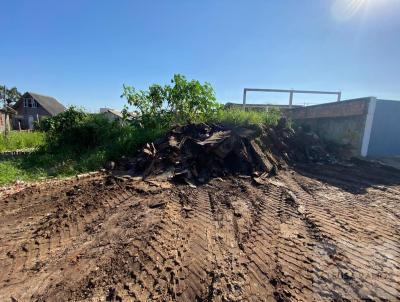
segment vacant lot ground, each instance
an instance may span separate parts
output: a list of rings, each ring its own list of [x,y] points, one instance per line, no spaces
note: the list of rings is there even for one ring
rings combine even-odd
[[[400,169],[400,156],[394,156],[396,157],[391,157],[379,158],[379,162],[380,161],[387,165],[394,167],[398,169]]]
[[[346,301],[400,301],[400,171],[363,163],[354,165],[306,166],[280,172],[276,177],[257,181],[244,177],[217,179],[197,188],[165,182],[147,181],[98,176],[82,180],[68,180],[50,185],[35,185],[0,200],[0,301],[243,301],[319,301],[323,300]]]

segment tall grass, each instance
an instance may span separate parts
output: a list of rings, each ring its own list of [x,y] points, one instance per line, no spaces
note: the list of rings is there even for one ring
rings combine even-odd
[[[1,134],[0,135],[0,152],[8,151],[12,151],[22,149],[31,148],[35,148],[43,145],[45,141],[45,134],[41,132],[25,132],[11,131],[7,137]]]
[[[40,177],[45,177],[46,175],[42,170],[38,170],[26,169],[22,168],[20,164],[24,160],[21,158],[15,158],[17,159],[12,159],[4,161],[0,161],[0,186],[14,181],[19,180],[25,181],[38,179]]]
[[[240,109],[224,109],[226,110],[221,110],[215,113],[215,115],[209,119],[209,121],[219,123],[225,124],[229,126],[250,126],[255,125],[259,126],[263,124],[276,125],[281,115],[279,109],[271,109],[268,111],[248,111]]]

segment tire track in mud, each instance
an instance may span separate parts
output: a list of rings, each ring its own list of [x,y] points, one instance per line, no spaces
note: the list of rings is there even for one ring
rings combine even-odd
[[[246,186],[249,193],[251,205],[253,206],[253,222],[249,231],[249,235],[244,244],[244,248],[248,262],[247,264],[249,273],[250,285],[248,292],[249,299],[255,301],[267,301],[272,299],[278,295],[278,283],[271,280],[278,280],[277,275],[277,259],[276,248],[273,241],[278,237],[279,227],[276,220],[278,216],[278,210],[275,206],[279,203],[279,195],[272,187],[262,191],[262,193],[248,185]]]
[[[181,204],[194,210],[188,213],[187,222],[188,227],[187,232],[188,236],[188,241],[187,245],[188,253],[185,258],[185,266],[188,271],[188,275],[185,281],[186,287],[182,295],[182,301],[193,301],[208,298],[213,295],[213,290],[210,286],[213,282],[212,263],[214,260],[212,256],[211,235],[211,230],[214,226],[213,212],[215,211],[214,206],[211,202],[208,192],[201,191],[192,193],[180,192]]]
[[[391,301],[399,299],[400,295],[399,289],[393,288],[393,282],[399,278],[399,268],[396,264],[387,266],[387,261],[379,256],[380,244],[376,239],[366,228],[370,225],[379,225],[379,231],[384,233],[388,232],[385,242],[392,242],[394,233],[392,228],[386,229],[369,208],[366,202],[351,193],[343,192],[339,194],[323,189],[323,194],[313,191],[306,192],[303,188],[308,187],[312,188],[315,181],[297,176],[301,182],[290,177],[285,178],[288,187],[298,194],[300,199],[306,202],[306,218],[311,230],[317,234],[317,240],[323,244],[316,247],[323,248],[332,260],[334,269],[333,276],[328,276],[327,280],[333,280],[333,277],[338,275],[337,282],[331,282],[334,288],[329,288],[328,292],[333,293],[333,298],[356,300],[369,299],[369,297],[377,297]],[[394,275],[394,279],[386,277],[386,280],[378,281],[384,266]],[[335,198],[328,198],[331,193]],[[369,194],[368,200],[374,195]],[[314,186],[319,189],[324,186]],[[354,237],[360,238],[354,242]],[[335,187],[332,191],[338,191]],[[339,291],[333,290],[338,287]],[[395,248],[397,244],[393,241]]]
[[[39,187],[15,194],[21,198],[4,204],[0,199],[0,212],[7,213],[0,224],[0,256],[2,269],[0,276],[0,300],[10,300],[11,296],[20,301],[319,301],[400,300],[399,226],[396,216],[400,209],[398,201],[399,184],[363,186],[378,180],[380,174],[362,181],[360,191],[351,176],[335,176],[342,168],[331,171],[330,179],[322,180],[327,173],[323,171],[314,177],[300,171],[281,171],[277,177],[266,179],[263,184],[253,182],[247,177],[217,179],[196,188],[168,183],[142,182],[110,177],[73,181],[48,189]],[[15,238],[11,243],[6,238]],[[31,195],[35,202],[30,204]]]
[[[81,198],[77,197],[70,198],[66,198],[66,190],[59,191],[57,187],[49,193],[46,193],[44,203],[49,205],[44,212],[41,205],[38,213],[33,212],[28,215],[40,215],[42,218],[36,219],[35,223],[30,223],[25,226],[25,238],[22,240],[15,240],[13,245],[6,253],[12,261],[6,279],[6,286],[16,282],[12,280],[19,279],[18,283],[22,283],[32,275],[40,271],[49,259],[60,257],[68,251],[69,246],[75,238],[80,236],[85,231],[82,227],[81,233],[77,232],[74,236],[71,233],[71,224],[73,221],[61,210],[64,208],[68,209],[68,205],[72,204],[72,213],[76,215],[74,218],[76,222],[83,221],[82,225],[87,226],[90,221],[84,216],[87,214],[91,215],[95,218],[100,218],[101,213],[93,213],[100,209],[94,208],[83,210],[80,199],[85,199],[86,197]],[[27,197],[24,202],[29,203],[30,201]],[[75,207],[76,203],[82,207]],[[54,202],[57,195],[57,202]],[[20,223],[19,227],[23,228]]]
[[[208,240],[212,256],[211,263],[212,267],[209,273],[211,280],[208,291],[207,299],[212,301],[216,300],[235,301],[243,301],[243,287],[246,283],[245,274],[246,276],[245,268],[241,260],[243,253],[240,244],[240,233],[237,214],[234,207],[242,206],[243,200],[237,200],[233,203],[233,198],[222,191],[216,188],[208,192],[208,197],[213,216],[214,222],[208,235]]]
[[[205,189],[202,189],[192,192],[181,201],[185,208],[189,206],[191,210],[185,219],[186,224],[191,226],[187,229],[188,238],[187,247],[189,252],[185,258],[184,264],[188,271],[187,277],[185,280],[185,290],[182,295],[178,300],[183,301],[213,301],[216,299],[223,299],[232,301],[241,300],[241,293],[244,280],[243,266],[240,262],[242,252],[239,246],[240,242],[238,231],[239,226],[230,200],[224,196],[220,195],[216,186],[209,186]]]
[[[108,208],[107,216],[104,217],[101,208],[97,209],[99,213],[96,216],[92,211],[91,219],[87,220],[87,224],[80,235],[84,247],[82,247],[79,241],[74,243],[72,247],[69,247],[63,250],[62,257],[53,263],[50,268],[56,272],[48,275],[44,281],[50,280],[52,284],[56,284],[55,287],[64,289],[62,291],[43,287],[37,290],[37,294],[34,297],[35,301],[80,301],[96,293],[91,287],[92,282],[90,278],[95,270],[102,268],[101,261],[104,257],[115,258],[123,256],[125,252],[120,250],[115,251],[116,248],[121,248],[121,245],[112,234],[108,234],[108,229],[116,225],[116,221],[120,215],[120,209],[124,214],[127,208],[135,203],[135,197],[133,193],[128,191],[121,191],[119,195],[114,192],[106,193],[103,202],[103,206]],[[86,290],[80,291],[75,289],[75,281]],[[100,295],[104,296],[109,294],[105,288],[100,290]],[[62,267],[62,275],[58,274],[57,267]],[[125,247],[126,240],[121,244]],[[68,299],[64,298],[66,292]],[[103,271],[107,271],[106,267]],[[111,208],[108,207],[111,203]],[[106,261],[109,263],[110,259]],[[63,276],[67,274],[68,277]]]
[[[268,184],[261,188],[266,197],[266,202],[267,206],[263,213],[263,224],[258,227],[264,230],[270,230],[262,243],[255,246],[259,250],[263,247],[267,247],[264,256],[273,253],[273,258],[269,257],[259,257],[259,263],[269,263],[274,264],[268,269],[264,269],[263,273],[269,282],[273,287],[273,297],[278,301],[304,301],[316,296],[313,292],[313,285],[310,251],[311,239],[307,234],[305,227],[298,215],[297,208],[294,208],[293,200],[289,200],[287,191],[282,185]],[[261,195],[255,191],[254,195]],[[264,241],[269,239],[269,242]]]
[[[134,189],[130,199],[126,199],[118,208],[108,215],[99,234],[94,234],[95,238],[100,237],[102,242],[96,240],[90,244],[89,250],[84,257],[89,259],[96,258],[97,248],[104,240],[108,253],[97,259],[99,264],[97,269],[91,272],[78,283],[86,289],[83,293],[78,290],[72,290],[69,295],[73,300],[92,299],[96,300],[100,299],[119,300],[133,299],[142,301],[153,300],[162,300],[164,296],[176,299],[182,292],[182,281],[186,275],[182,264],[182,254],[185,249],[185,236],[178,231],[183,229],[181,222],[180,205],[166,196],[155,195],[156,200],[152,200],[152,195],[139,199]],[[67,281],[60,285],[71,289]],[[108,230],[112,230],[113,234],[108,234]]]
[[[167,297],[175,299],[182,295],[184,288],[183,280],[186,278],[186,271],[183,265],[183,256],[186,250],[187,235],[182,231],[184,227],[181,220],[180,206],[177,202],[171,201],[167,204],[165,209],[156,209],[150,210],[149,216],[154,216],[149,219],[153,222],[145,232],[144,230],[144,241],[134,241],[133,245],[136,251],[135,259],[133,263],[133,267],[137,267],[131,273],[132,280],[130,280],[129,290],[125,293],[139,300],[161,300]]]
[[[310,193],[316,196],[315,198],[321,198],[324,200],[335,201],[335,205],[324,211],[328,213],[337,213],[335,220],[340,226],[340,231],[355,232],[362,233],[370,241],[375,241],[380,238],[384,238],[385,243],[392,242],[394,247],[400,239],[399,234],[399,225],[398,220],[394,218],[384,205],[391,202],[391,194],[381,194],[383,193],[374,189],[369,190],[369,195],[356,195],[346,192],[339,194],[335,190],[329,189],[319,189]],[[374,231],[376,225],[379,225],[379,235]],[[385,217],[385,223],[382,223],[382,217]],[[301,180],[307,182],[306,178]],[[345,222],[344,218],[347,218]]]

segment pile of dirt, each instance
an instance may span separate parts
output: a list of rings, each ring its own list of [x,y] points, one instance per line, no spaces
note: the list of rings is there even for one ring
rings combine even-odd
[[[296,131],[285,126],[287,122],[282,119],[277,126],[247,127],[231,127],[214,124],[190,124],[183,126],[176,126],[163,138],[145,146],[141,151],[138,156],[133,159],[125,159],[120,162],[119,169],[126,171],[130,174],[145,178],[152,177],[171,179],[183,179],[203,183],[214,177],[220,177],[228,175],[247,175],[276,174],[277,170],[295,162],[330,162],[332,158],[317,135],[300,130]]]

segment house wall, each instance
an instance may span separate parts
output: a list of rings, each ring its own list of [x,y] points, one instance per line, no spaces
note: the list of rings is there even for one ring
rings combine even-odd
[[[387,156],[400,155],[400,101],[378,100],[376,101],[375,110],[373,116],[372,124],[367,152],[367,156],[374,157]]]
[[[297,125],[308,127],[315,132],[322,138],[329,141],[348,146],[350,154],[358,157],[361,153],[369,104],[372,98],[361,98],[359,99],[348,100],[340,102],[330,103],[306,107],[293,109],[287,114],[294,122]]]
[[[110,121],[120,120],[122,119],[118,116],[110,112],[103,112],[105,113],[101,113]]]
[[[14,129],[18,129],[19,127],[18,123],[20,120],[21,124],[21,129],[29,129],[29,116],[32,116],[34,121],[37,121],[37,118],[42,119],[40,118],[52,116],[42,107],[39,103],[37,108],[34,108],[24,107],[24,103],[23,101],[19,103],[17,108],[14,109],[17,111],[17,115],[13,120],[13,127]]]

